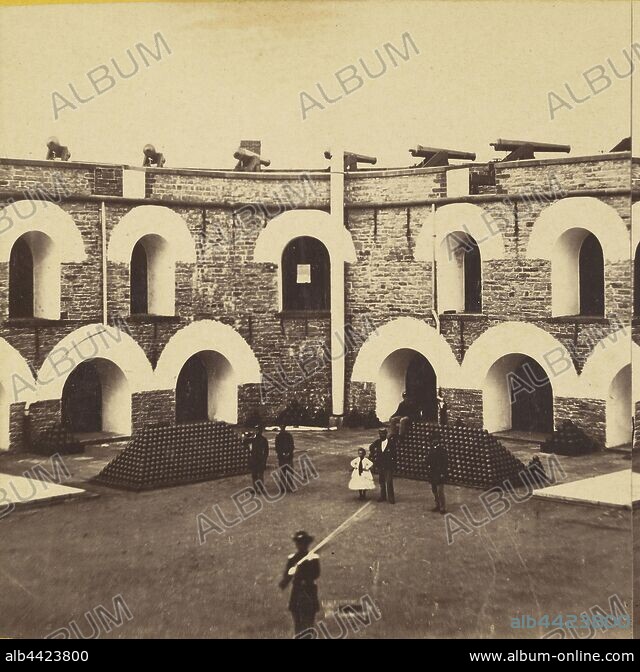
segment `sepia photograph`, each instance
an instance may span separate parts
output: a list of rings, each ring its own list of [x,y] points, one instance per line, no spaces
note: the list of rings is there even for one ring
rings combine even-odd
[[[436,649],[462,662],[633,662],[639,621],[640,458],[633,454],[640,404],[640,149],[632,134],[640,127],[640,2],[629,0],[257,0],[74,2],[1,0],[0,15],[0,631],[5,662],[94,662],[119,650],[95,640],[390,639],[457,640]]]

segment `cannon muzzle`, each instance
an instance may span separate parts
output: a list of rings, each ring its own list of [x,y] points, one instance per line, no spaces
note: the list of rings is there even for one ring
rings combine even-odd
[[[233,155],[238,162],[235,168],[235,170],[247,172],[254,172],[260,169],[260,166],[268,167],[271,163],[269,160],[263,159],[256,153],[241,146]]]
[[[449,159],[461,159],[474,161],[476,158],[476,154],[472,152],[466,152],[441,148],[436,148],[417,145],[415,149],[409,149],[410,152],[413,157],[430,158],[438,154],[446,154]]]
[[[517,140],[498,139],[496,142],[489,144],[497,151],[507,151],[512,152],[526,146],[534,152],[558,152],[569,153],[571,149],[570,145]]]

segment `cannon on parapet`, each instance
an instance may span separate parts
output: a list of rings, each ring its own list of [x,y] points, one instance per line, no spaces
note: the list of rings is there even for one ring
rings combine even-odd
[[[377,158],[352,152],[348,152],[344,152],[343,166],[345,171],[353,171],[358,169],[358,163],[364,163],[374,165],[377,163]],[[325,158],[329,160],[333,157],[331,151],[325,151],[324,154]]]
[[[622,140],[611,149],[609,153],[626,152],[630,152],[632,148],[632,142],[631,137],[627,137]]]
[[[476,160],[476,154],[472,152],[466,152],[441,148],[426,147],[418,144],[415,149],[409,150],[413,157],[420,157],[424,159],[415,167],[425,167],[444,166],[449,165],[449,159]]]
[[[544,143],[531,141],[499,139],[494,143],[489,144],[497,151],[505,151],[510,152],[502,161],[513,161],[531,159],[535,159],[535,152],[565,153],[569,153],[571,149],[570,145],[566,145],[550,143]]]
[[[145,167],[162,167],[166,164],[166,160],[163,153],[157,152],[153,145],[148,144],[143,147],[144,160],[142,165]]]
[[[68,161],[72,155],[67,147],[61,145],[56,137],[51,137],[47,142],[48,152],[47,150],[46,160],[54,160],[58,159],[62,161]]]
[[[241,146],[234,154],[234,157],[238,162],[233,170],[244,172],[255,172],[260,171],[262,166],[268,167],[271,163],[269,160],[263,159],[256,153]]]

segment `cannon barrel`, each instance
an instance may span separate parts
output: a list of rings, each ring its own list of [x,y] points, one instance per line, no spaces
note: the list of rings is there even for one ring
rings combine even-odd
[[[566,145],[551,143],[545,143],[530,141],[499,139],[495,142],[489,144],[497,151],[507,151],[511,152],[516,150],[523,146],[529,146],[533,151],[550,152],[560,152],[569,153],[571,149],[570,145]]]
[[[446,153],[450,159],[459,159],[476,160],[476,154],[472,152],[466,152],[441,148],[436,148],[417,145],[415,149],[410,149],[411,156],[416,157],[429,158],[439,153]]]
[[[271,164],[270,160],[262,159],[259,155],[252,151],[242,147],[240,147],[233,155],[235,159],[239,161],[243,161],[254,160],[259,161],[260,165],[267,167]]]
[[[353,152],[345,151],[344,154],[345,160],[351,161],[351,163],[355,162],[366,163],[373,165],[377,164],[377,158],[359,154]],[[332,153],[329,149],[324,152],[324,157],[329,161],[332,157]]]
[[[365,155],[363,155],[351,152],[345,152],[345,156],[352,160],[353,160],[359,163],[365,163],[373,165],[377,164],[377,158]]]

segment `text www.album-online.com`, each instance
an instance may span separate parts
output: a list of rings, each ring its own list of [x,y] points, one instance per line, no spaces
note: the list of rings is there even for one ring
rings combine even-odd
[[[604,653],[576,650],[576,651],[551,653],[545,652],[533,652],[517,650],[505,654],[501,652],[469,652],[469,658],[471,662],[548,662],[552,661],[563,662],[634,662],[634,654],[630,652],[608,652]]]

